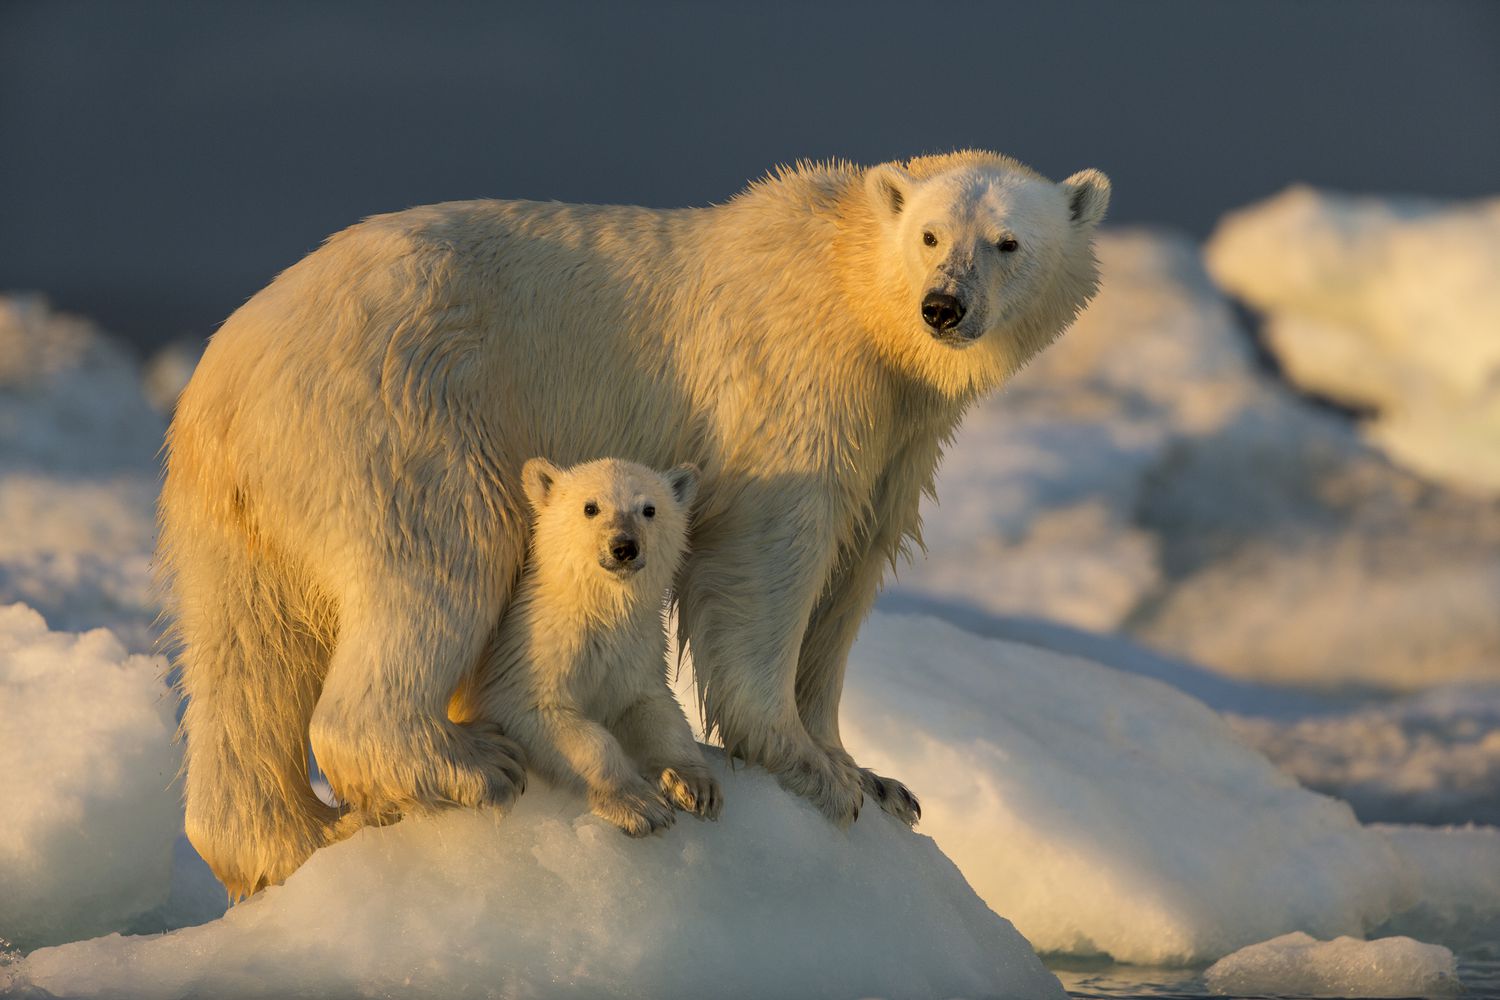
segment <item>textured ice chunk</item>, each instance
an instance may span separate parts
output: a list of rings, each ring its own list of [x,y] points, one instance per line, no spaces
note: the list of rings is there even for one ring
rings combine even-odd
[[[1263,995],[1376,998],[1447,997],[1461,993],[1453,952],[1439,945],[1425,944],[1404,936],[1365,941],[1343,936],[1331,941],[1320,941],[1299,931],[1243,948],[1212,965],[1205,974],[1206,983],[1214,994],[1236,996]]]

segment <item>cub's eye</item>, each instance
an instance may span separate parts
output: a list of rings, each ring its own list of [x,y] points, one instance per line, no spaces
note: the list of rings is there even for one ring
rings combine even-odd
[[[1017,240],[1008,236],[997,244],[998,250],[1003,253],[1011,253],[1016,251],[1019,245]]]
[[[930,231],[925,231],[922,238],[925,245],[929,247],[937,246],[938,240],[934,233]]]
[[[655,516],[656,510],[655,506],[651,504],[646,504],[643,508],[642,513],[645,518],[652,518]]]
[[[586,517],[591,518],[596,517],[599,513],[599,508],[596,502],[592,501],[585,502],[583,510]]]

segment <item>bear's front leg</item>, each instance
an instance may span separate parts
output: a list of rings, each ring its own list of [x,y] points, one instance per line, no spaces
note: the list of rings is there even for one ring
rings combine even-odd
[[[486,705],[487,717],[497,718],[527,748],[530,764],[536,772],[555,784],[572,785],[580,784],[586,789],[592,813],[633,837],[642,837],[670,827],[676,819],[672,808],[655,786],[642,778],[635,765],[609,730],[567,705],[520,706],[512,700],[504,704],[491,702]]]
[[[796,701],[800,715],[810,735],[851,767],[857,767],[842,746],[838,718],[847,661],[859,628],[874,602],[887,568],[903,554],[905,539],[920,545],[920,504],[924,488],[930,488],[940,453],[941,434],[916,434],[895,454],[877,483],[872,498],[873,513],[849,543],[811,613],[802,639],[796,672]],[[921,817],[918,799],[900,781],[858,767],[865,794],[885,811],[911,826]]]
[[[465,671],[474,663],[498,615],[498,596],[483,593],[481,567],[458,565],[436,580],[412,566],[395,573],[368,566],[357,577],[359,586],[340,602],[338,635],[329,670],[308,730],[314,753],[338,798],[371,821],[386,821],[404,813],[454,805],[509,807],[525,788],[524,758],[520,747],[488,720],[455,725],[447,716],[448,700]],[[455,581],[467,582],[470,589],[455,591]]]
[[[922,816],[919,800],[902,782],[858,766],[842,745],[838,716],[848,656],[860,627],[874,599],[887,560],[883,551],[873,551],[847,565],[820,600],[811,617],[801,645],[796,676],[796,698],[799,714],[810,735],[829,751],[859,772],[865,796],[908,826],[914,826]]]
[[[825,583],[829,561],[825,547],[811,529],[816,521],[778,516],[778,506],[768,502],[763,509],[771,524],[742,533],[757,543],[751,550],[710,536],[703,546],[695,536],[692,560],[679,596],[679,612],[703,698],[705,726],[720,737],[729,755],[766,767],[786,789],[809,800],[838,826],[847,827],[857,819],[864,797],[862,776],[847,756],[822,745],[808,733],[796,707],[795,684],[799,649],[815,597]],[[766,550],[781,560],[766,570]]]

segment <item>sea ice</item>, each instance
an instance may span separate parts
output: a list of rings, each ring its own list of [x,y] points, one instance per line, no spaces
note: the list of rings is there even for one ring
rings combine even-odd
[[[1237,734],[1306,786],[1346,799],[1364,821],[1442,824],[1469,821],[1500,825],[1500,685],[1454,685],[1389,701],[1314,711],[1293,719],[1232,715],[1229,721]]]
[[[1163,683],[1027,644],[980,638],[932,618],[877,613],[867,622],[851,654],[840,724],[845,743],[860,763],[905,781],[923,801],[922,825],[995,912],[1004,913],[1040,952],[1108,956],[1120,962],[1165,966],[1210,961],[1245,945],[1296,929],[1328,935],[1361,934],[1413,904],[1415,890],[1397,849],[1380,833],[1359,825],[1348,805],[1304,789],[1239,740],[1219,714]],[[692,704],[691,681],[679,677],[679,695]]]
[[[1400,858],[1404,879],[1409,882],[1415,903],[1377,928],[1382,933],[1403,934],[1442,943],[1465,954],[1480,955],[1491,961],[1500,960],[1500,827],[1467,825],[1443,828],[1411,825],[1377,825],[1371,828],[1385,836]]]
[[[1324,942],[1299,931],[1249,946],[1218,961],[1205,974],[1206,983],[1214,994],[1234,996],[1269,995],[1307,997],[1377,998],[1451,997],[1461,993],[1454,954],[1442,946],[1425,944],[1403,936],[1367,941],[1346,937]]]
[[[109,631],[100,629],[77,635],[50,631],[39,614],[20,604],[0,608],[0,783],[5,820],[0,823],[0,936],[21,948],[69,940],[118,928],[166,902],[171,878],[173,840],[182,826],[175,780],[180,758],[173,741],[173,702],[160,678],[165,665],[160,658],[129,654]]]
[[[1290,378],[1307,389],[1374,412],[1366,427],[1369,438],[1399,462],[1421,474],[1476,493],[1500,497],[1500,225],[1500,198],[1461,205],[1411,199],[1358,198],[1297,187],[1223,218],[1207,248],[1208,266],[1223,286],[1268,314],[1264,337]]]
[[[166,426],[143,395],[138,368],[124,350],[86,321],[51,312],[39,297],[0,296],[0,526],[0,603],[23,602],[42,613],[53,627],[74,631],[108,625],[131,651],[148,651],[154,643],[150,625],[157,611],[151,592],[149,566],[158,471],[155,459]]]

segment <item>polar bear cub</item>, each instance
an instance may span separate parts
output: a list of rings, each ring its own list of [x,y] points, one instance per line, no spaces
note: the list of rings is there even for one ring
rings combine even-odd
[[[675,806],[702,818],[717,819],[722,796],[667,681],[663,600],[686,554],[689,512],[698,484],[698,468],[683,464],[664,474],[633,463],[608,458],[562,469],[536,457],[522,467],[523,488],[535,514],[531,550],[514,598],[489,644],[483,664],[455,699],[453,716],[495,722],[526,751],[529,769],[552,783],[586,788],[592,812],[632,836],[643,836],[672,825]]]

